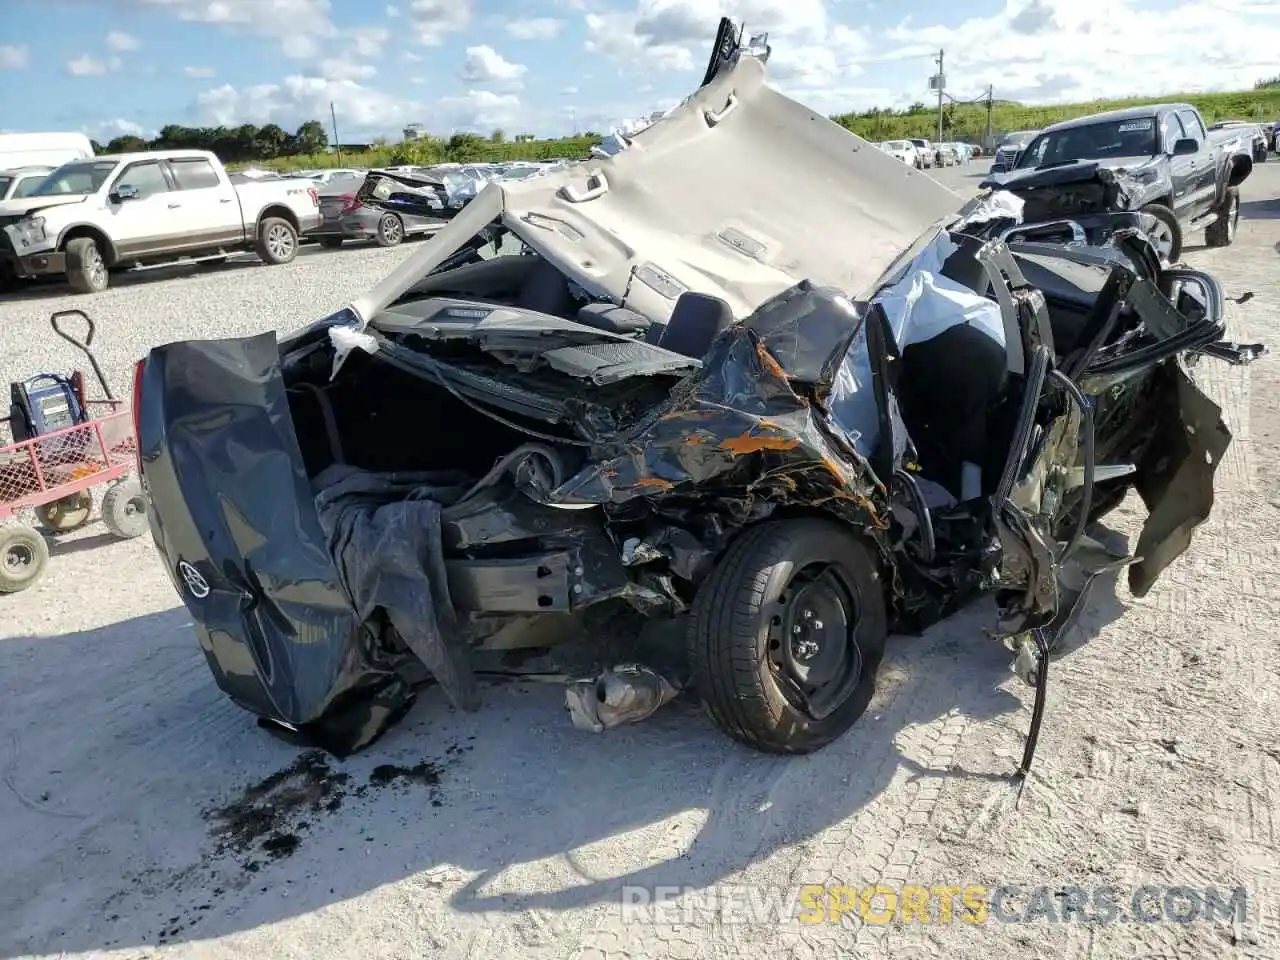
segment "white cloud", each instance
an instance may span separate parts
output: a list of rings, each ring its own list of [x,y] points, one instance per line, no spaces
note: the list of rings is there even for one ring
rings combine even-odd
[[[517,84],[527,71],[526,65],[508,62],[492,48],[486,45],[467,47],[465,60],[459,74],[460,79],[468,82]]]
[[[927,58],[931,48],[945,47],[948,89],[960,97],[976,96],[991,82],[997,97],[1034,102],[1068,102],[1129,95],[1158,95],[1190,90],[1249,89],[1257,79],[1276,73],[1276,53],[1280,48],[1280,6],[1270,0],[1184,0],[1181,6],[1156,12],[1140,0],[1005,0],[1003,8],[992,16],[972,18],[956,26],[919,26],[907,21],[886,32],[889,49],[879,59]],[[922,59],[922,75],[930,70],[929,60]]]
[[[507,125],[516,121],[521,104],[519,98],[513,94],[502,94],[481,90],[469,90],[465,95],[443,98],[437,102],[437,108],[452,130],[480,130]]]
[[[135,51],[140,48],[140,43],[137,38],[125,32],[112,30],[106,35],[106,44],[109,49],[118,52],[124,52]]]
[[[214,76],[216,72],[211,68],[207,67],[189,66],[185,66],[184,73],[188,76],[194,78],[210,78]]]
[[[385,9],[385,15],[389,18],[395,18],[399,16],[400,12],[396,6],[392,5],[387,5]]]
[[[278,40],[285,55],[295,59],[312,58],[319,54],[319,40],[335,37],[337,31],[329,17],[330,0],[133,0],[141,5],[169,12],[181,20],[243,29]]]
[[[368,80],[377,74],[376,68],[371,65],[354,63],[349,60],[336,58],[322,61],[318,67],[320,75],[325,79],[337,81],[352,80]]]
[[[405,124],[419,119],[421,105],[413,101],[399,98],[351,80],[332,80],[321,77],[293,75],[276,84],[263,84],[239,89],[228,83],[197,96],[194,109],[201,121],[215,125],[261,124],[274,123],[291,130],[306,121],[328,117],[330,101],[334,103],[342,136],[346,139],[398,130]]]
[[[29,56],[28,48],[24,46],[0,45],[0,69],[20,69],[26,66]]]
[[[506,32],[513,38],[523,40],[549,40],[558,37],[566,23],[562,20],[554,18],[541,17],[508,21],[505,26]]]
[[[411,51],[403,51],[401,54],[402,59],[408,62],[415,63],[422,62],[423,58],[422,56]]]
[[[355,55],[365,57],[377,57],[381,55],[384,44],[389,40],[391,33],[386,27],[363,27],[346,32],[345,37],[346,42],[354,45]]]
[[[471,23],[473,0],[410,0],[409,13],[414,38],[419,44],[427,46],[440,46],[448,34],[465,30]]]
[[[577,96],[580,92],[579,88],[575,86],[566,86],[560,91],[562,96]]]
[[[86,54],[67,62],[66,69],[72,76],[83,76],[100,75],[119,70],[122,64],[118,57],[113,57],[105,61],[96,59]]]
[[[99,123],[82,131],[92,138],[104,144],[120,136],[133,136],[145,139],[153,139],[156,135],[156,131],[146,129],[136,122],[125,119],[116,119]]]

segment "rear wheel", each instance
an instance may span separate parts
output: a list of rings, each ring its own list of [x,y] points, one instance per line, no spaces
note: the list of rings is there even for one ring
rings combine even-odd
[[[1172,210],[1161,204],[1149,204],[1140,211],[1154,217],[1155,223],[1147,232],[1159,255],[1170,264],[1176,262],[1181,255],[1183,242],[1181,226]]]
[[[0,593],[16,593],[29,587],[39,579],[48,563],[49,557],[48,546],[39,532],[25,525],[0,526]]]
[[[84,490],[35,507],[34,511],[42,527],[52,533],[67,533],[84,525],[89,519],[93,505],[93,497],[88,491]]]
[[[1232,187],[1227,189],[1227,194],[1218,212],[1218,219],[1206,229],[1205,238],[1206,244],[1211,247],[1228,247],[1234,242],[1240,215],[1240,200],[1238,188]]]
[[[90,237],[76,237],[67,242],[65,249],[66,264],[65,269],[68,284],[74,292],[83,294],[100,292],[106,289],[109,283],[109,275],[103,255],[96,241]]]
[[[734,542],[699,591],[694,603],[687,639],[694,679],[706,711],[720,729],[740,742],[766,753],[807,754],[826,745],[847,731],[869,706],[887,635],[884,589],[871,551],[865,543],[835,522],[817,519],[766,522],[747,531]]]
[[[291,262],[296,256],[298,248],[297,232],[287,220],[275,217],[268,217],[261,221],[254,250],[262,261],[270,265],[281,265]]]
[[[388,213],[380,219],[376,237],[376,241],[379,246],[387,247],[399,245],[404,239],[405,234],[403,223],[397,215]]]

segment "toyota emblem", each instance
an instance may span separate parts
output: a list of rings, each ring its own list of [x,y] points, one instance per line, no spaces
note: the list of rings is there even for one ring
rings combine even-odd
[[[178,571],[187,588],[193,597],[200,599],[207,597],[211,589],[207,581],[195,567],[186,561],[181,561],[178,565]]]

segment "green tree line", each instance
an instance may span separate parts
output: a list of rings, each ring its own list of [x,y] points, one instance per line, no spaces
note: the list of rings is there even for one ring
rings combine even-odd
[[[165,126],[153,140],[132,136],[117,137],[105,145],[93,144],[99,152],[111,153],[183,148],[211,150],[227,165],[255,164],[280,169],[458,162],[498,162],[586,156],[602,136],[590,131],[565,138],[542,139],[529,132],[509,137],[500,129],[486,135],[463,131],[447,137],[425,136],[395,144],[380,142],[358,152],[332,150],[322,122],[312,119],[291,133],[275,124],[208,127]],[[991,110],[991,132],[996,135],[1015,130],[1035,129],[1060,121],[1099,112],[1159,101],[1186,101],[1196,106],[1210,123],[1222,119],[1244,119],[1270,123],[1280,117],[1280,76],[1258,81],[1254,90],[1228,93],[1174,94],[1159,98],[1135,98],[1030,107],[1014,101],[994,100]],[[937,136],[937,112],[921,101],[900,110],[879,108],[832,117],[837,123],[870,141]],[[944,138],[980,141],[988,129],[987,103],[952,103],[943,108]]]

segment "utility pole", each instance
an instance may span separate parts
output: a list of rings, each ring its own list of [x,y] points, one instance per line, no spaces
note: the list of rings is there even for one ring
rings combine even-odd
[[[989,84],[987,94],[987,116],[986,133],[983,145],[984,150],[989,149],[992,141],[992,120],[993,98],[993,89],[991,84]]]
[[[938,109],[937,132],[937,141],[942,143],[943,135],[943,104],[945,80],[944,67],[944,50],[940,49],[936,61],[938,66],[937,81]]]
[[[333,101],[330,102],[331,120],[334,137],[334,143],[338,153],[338,158],[339,166],[344,165],[343,157],[336,119],[336,113]]]

